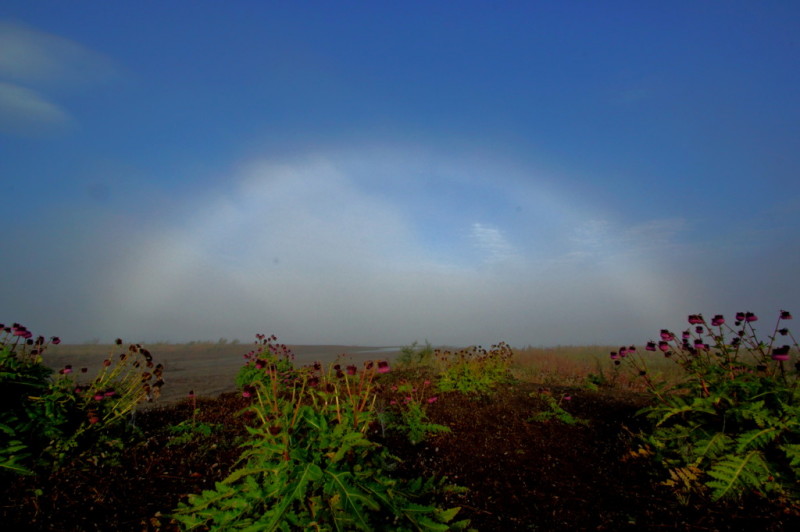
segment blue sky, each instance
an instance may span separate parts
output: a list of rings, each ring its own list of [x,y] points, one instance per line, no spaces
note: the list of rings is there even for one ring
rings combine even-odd
[[[0,7],[0,166],[5,200],[0,216],[6,230],[0,319],[74,342],[120,336],[132,341],[250,338],[257,332],[276,333],[283,342],[399,345],[426,338],[435,344],[510,343],[514,345],[617,344],[647,341],[662,327],[684,328],[686,314],[753,311],[762,316],[765,331],[780,309],[797,310],[800,212],[800,5],[796,2],[88,2],[6,1]]]

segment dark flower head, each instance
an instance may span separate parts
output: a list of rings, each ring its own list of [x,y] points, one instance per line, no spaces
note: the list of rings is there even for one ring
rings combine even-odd
[[[56,336],[52,337],[51,338],[51,343],[55,345],[57,345],[61,343],[61,339],[58,337],[54,337]]]
[[[785,361],[789,360],[789,356],[790,346],[785,345],[781,347],[773,349],[771,356],[772,359],[778,361]]]
[[[660,341],[658,345],[659,349],[663,352],[666,352],[670,350],[670,347],[667,341]]]
[[[695,328],[695,332],[698,334],[702,334],[704,331],[703,327],[702,326],[698,326]]]
[[[355,375],[357,371],[357,369],[355,365],[349,365],[346,367],[346,371],[348,375]]]
[[[782,336],[786,336],[787,335],[789,331],[788,328],[783,328],[778,331]]]
[[[753,322],[758,320],[758,318],[755,314],[751,312],[747,312],[745,315],[745,321],[748,322]]]
[[[379,361],[378,364],[377,371],[380,373],[387,373],[391,370],[387,361]]]
[[[666,329],[662,329],[660,333],[661,339],[665,341],[669,341],[674,339],[674,337],[673,333],[672,333]]]
[[[689,324],[695,325],[698,324],[702,324],[703,320],[702,315],[696,314],[694,315],[689,315],[688,320]]]
[[[720,326],[725,323],[724,316],[720,314],[716,314],[712,319],[712,323],[711,321],[712,326]]]
[[[736,321],[741,322],[745,320],[745,316],[746,316],[744,312],[737,312],[736,315]]]
[[[619,354],[615,351],[611,351],[610,354],[610,358],[613,360],[617,360],[620,358]]]
[[[121,338],[117,338],[115,341],[116,345],[122,345],[123,341]]]
[[[781,310],[780,319],[784,320],[788,320],[792,319],[792,316],[790,312],[789,311]]]
[[[691,336],[691,334],[689,330],[686,330],[682,332],[682,339],[684,340],[688,340]]]
[[[627,356],[627,348],[623,346],[619,350],[619,356],[623,358]]]
[[[632,345],[628,347],[628,352],[631,353],[635,353],[637,351],[636,346]]]
[[[656,350],[656,346],[655,342],[651,341],[647,343],[645,349],[648,351],[654,351]]]

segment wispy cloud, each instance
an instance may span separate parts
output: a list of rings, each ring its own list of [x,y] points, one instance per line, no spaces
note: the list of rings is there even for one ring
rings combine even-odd
[[[0,21],[0,77],[28,84],[43,85],[51,82],[83,85],[107,80],[117,76],[117,70],[112,61],[103,55],[69,39],[37,30],[24,25],[7,21]]]
[[[470,234],[473,241],[477,248],[481,251],[484,262],[492,264],[504,262],[516,257],[517,253],[506,237],[503,231],[496,227],[476,222],[472,224]]]
[[[82,86],[108,80],[116,75],[116,70],[111,61],[102,55],[68,39],[35,30],[26,26],[0,20],[0,133],[25,135],[53,130],[54,126],[61,126],[72,120],[68,111],[53,102],[53,95],[67,87]]]
[[[585,221],[574,228],[570,238],[573,247],[567,257],[577,260],[591,259],[596,260],[610,260],[637,257],[650,253],[663,254],[686,244],[680,237],[688,225],[687,220],[680,218],[646,220],[639,223],[626,225],[605,219],[593,219]]]
[[[8,133],[30,133],[63,125],[69,122],[70,116],[60,107],[33,90],[9,83],[0,82],[0,131]]]

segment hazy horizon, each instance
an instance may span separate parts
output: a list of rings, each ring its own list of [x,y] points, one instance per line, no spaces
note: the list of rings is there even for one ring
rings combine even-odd
[[[121,338],[138,342],[237,339],[246,344],[258,333],[275,334],[283,344],[400,345],[427,340],[436,345],[642,345],[662,328],[685,329],[687,315],[755,311],[761,334],[769,334],[781,309],[799,311],[800,240],[800,99],[799,4],[791,2],[549,3],[417,2],[361,4],[179,1],[163,4],[8,0],[0,8],[0,167],[6,200],[0,217],[8,234],[1,266],[0,323],[20,322],[37,334],[61,336],[68,343]]]

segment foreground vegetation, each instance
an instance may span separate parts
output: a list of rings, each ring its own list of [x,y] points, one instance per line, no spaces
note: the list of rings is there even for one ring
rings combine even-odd
[[[645,346],[604,349],[513,350],[505,344],[450,351],[413,344],[392,363],[377,360],[358,365],[348,359],[296,368],[290,349],[260,334],[235,381],[239,391],[212,399],[189,396],[180,403],[141,411],[136,406],[158,394],[163,369],[142,345],[119,346],[96,376],[67,366],[52,374],[43,363],[44,350],[59,341],[34,336],[18,324],[5,328],[0,363],[4,400],[0,420],[0,477],[5,503],[0,519],[12,525],[44,530],[233,530],[437,530],[618,529],[677,528],[782,530],[800,523],[800,398],[796,342],[784,324],[792,315],[783,310],[772,333],[760,339],[755,328],[756,316],[741,312],[730,327],[722,317],[689,316],[689,329],[678,334],[664,330]]]

